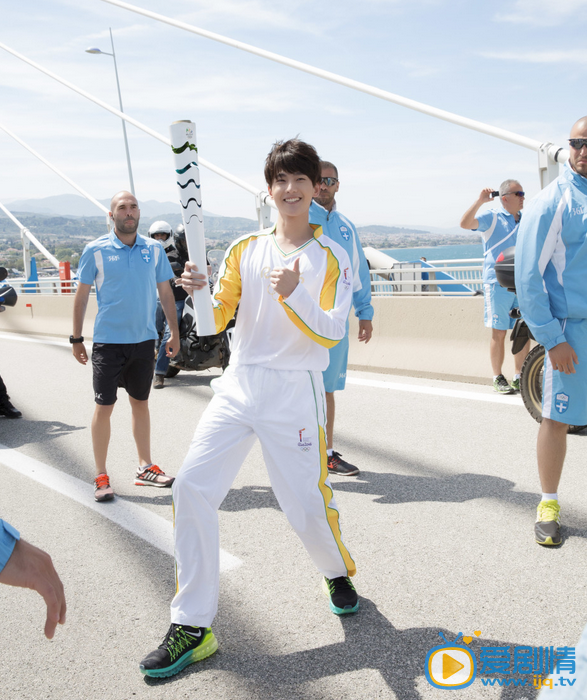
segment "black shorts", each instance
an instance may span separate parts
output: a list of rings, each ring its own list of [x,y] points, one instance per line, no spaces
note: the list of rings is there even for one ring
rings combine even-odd
[[[137,344],[124,344],[94,343],[92,352],[93,382],[96,403],[100,405],[113,405],[117,399],[117,388],[122,386],[133,399],[141,401],[147,400],[149,396],[154,372],[155,359],[154,354],[155,340],[148,340]]]

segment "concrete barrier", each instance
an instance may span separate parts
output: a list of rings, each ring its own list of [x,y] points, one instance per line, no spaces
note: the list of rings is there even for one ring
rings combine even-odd
[[[16,305],[0,314],[0,331],[16,332],[25,334],[44,335],[69,337],[73,330],[73,305],[74,295],[68,294],[58,295],[20,294]],[[90,339],[93,334],[94,319],[97,312],[96,296],[90,296],[83,328],[83,336]]]
[[[373,339],[366,345],[357,341],[358,322],[351,313],[349,368],[353,369],[479,383],[490,383],[492,374],[489,359],[489,343],[491,331],[483,326],[483,297],[374,297],[373,302],[375,310]],[[0,331],[68,337],[72,332],[73,295],[57,295],[21,294],[15,307],[10,308],[0,315]],[[85,337],[91,340],[97,307],[95,296],[90,296],[83,331]],[[507,341],[504,372],[507,378],[513,377],[513,358]]]
[[[357,342],[358,321],[351,312],[350,331],[349,369],[353,369],[479,383],[491,383],[492,373],[489,357],[489,346],[491,330],[483,326],[483,296],[471,297],[373,297],[373,304],[375,312],[373,337],[368,344]],[[507,339],[504,373],[510,380],[513,376],[514,364]]]

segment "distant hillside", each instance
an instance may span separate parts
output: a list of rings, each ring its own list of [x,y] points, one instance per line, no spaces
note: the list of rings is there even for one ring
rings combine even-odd
[[[100,209],[86,198],[79,195],[69,194],[36,199],[13,200],[6,205],[11,212],[23,212],[41,214],[49,216],[84,217],[100,216]],[[151,218],[159,216],[159,212],[173,212],[180,216],[180,207],[179,202],[159,202],[155,200],[138,201],[143,218]],[[110,205],[110,199],[97,200],[108,209]],[[204,211],[205,215],[210,213]]]
[[[79,217],[63,216],[53,216],[13,211],[14,216],[35,235],[71,238],[94,239],[104,234],[107,230],[104,216]],[[219,217],[204,214],[204,222],[206,237],[230,241],[245,232],[257,230],[259,224],[254,220],[237,217]],[[151,224],[157,220],[164,220],[174,227],[181,223],[181,215],[177,213],[169,213],[146,217],[142,216],[139,228],[139,232],[146,235]],[[0,211],[0,236],[14,236],[19,235],[19,228]]]
[[[13,201],[7,207],[23,224],[38,236],[49,236],[51,240],[69,245],[72,240],[84,241],[96,238],[106,232],[105,215],[100,214],[96,206],[79,195],[69,194],[36,199]],[[474,234],[465,232],[458,228],[442,229],[434,227],[369,225],[357,227],[362,244],[378,248],[432,246],[476,242],[479,238]],[[204,211],[204,223],[208,247],[225,247],[234,239],[246,232],[258,230],[257,220],[241,217],[224,217]],[[175,228],[181,221],[181,209],[179,203],[150,201],[139,201],[141,212],[140,233],[146,235],[149,227],[155,220],[165,220]],[[0,211],[0,236],[18,236],[18,228]],[[109,206],[109,200],[101,200],[105,206]]]
[[[417,228],[371,225],[356,228],[362,244],[378,248],[400,248],[427,247],[439,245],[452,245],[465,244],[478,241],[478,235],[457,229],[458,233],[450,231],[440,233],[438,228],[433,232]]]

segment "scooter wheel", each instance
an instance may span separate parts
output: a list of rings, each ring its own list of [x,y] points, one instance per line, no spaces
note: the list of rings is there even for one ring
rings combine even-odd
[[[524,362],[521,370],[520,387],[520,391],[524,405],[532,417],[540,424],[542,420],[542,400],[543,372],[545,352],[544,347],[540,345],[536,345],[528,354]],[[587,426],[582,426],[570,425],[568,432],[572,434],[580,432]]]
[[[521,370],[520,385],[520,391],[523,402],[526,408],[530,414],[536,421],[540,423],[542,419],[542,385],[544,358],[545,353],[544,347],[540,345],[536,345],[528,354],[524,362]]]

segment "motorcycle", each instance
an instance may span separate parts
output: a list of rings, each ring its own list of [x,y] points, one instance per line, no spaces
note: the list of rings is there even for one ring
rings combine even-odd
[[[195,315],[192,298],[187,296],[179,329],[180,333],[180,349],[176,356],[170,360],[166,378],[174,377],[181,371],[201,371],[214,367],[219,367],[224,371],[228,365],[230,357],[230,345],[232,330],[235,324],[234,317],[229,323],[226,329],[219,334],[212,336],[200,337],[197,332]],[[181,260],[172,263],[172,268],[175,274],[179,276],[187,259],[187,248],[183,248],[181,244],[176,243]],[[211,291],[213,286],[211,281]]]
[[[12,286],[8,285],[0,286],[0,306],[7,306],[11,307],[15,306],[18,297],[16,292]],[[2,282],[7,278],[8,272],[5,267],[0,267],[0,282]]]
[[[520,377],[520,392],[524,405],[530,414],[539,424],[542,420],[542,400],[545,348],[538,343],[528,354],[522,366]],[[515,245],[502,251],[496,260],[495,271],[498,283],[509,291],[516,293],[514,274],[514,267]],[[510,315],[515,321],[510,338],[512,345],[512,354],[517,354],[524,348],[528,340],[536,340],[521,315],[519,308],[515,308],[510,311]],[[569,433],[577,433],[584,430],[586,426],[569,425]]]
[[[214,367],[219,367],[223,370],[228,366],[230,355],[230,336],[234,323],[234,319],[229,322],[227,328],[218,335],[201,337],[197,333],[192,298],[188,296],[186,300],[180,325],[180,349],[176,356],[170,360],[169,366],[165,377],[175,377],[181,371],[200,371]]]

